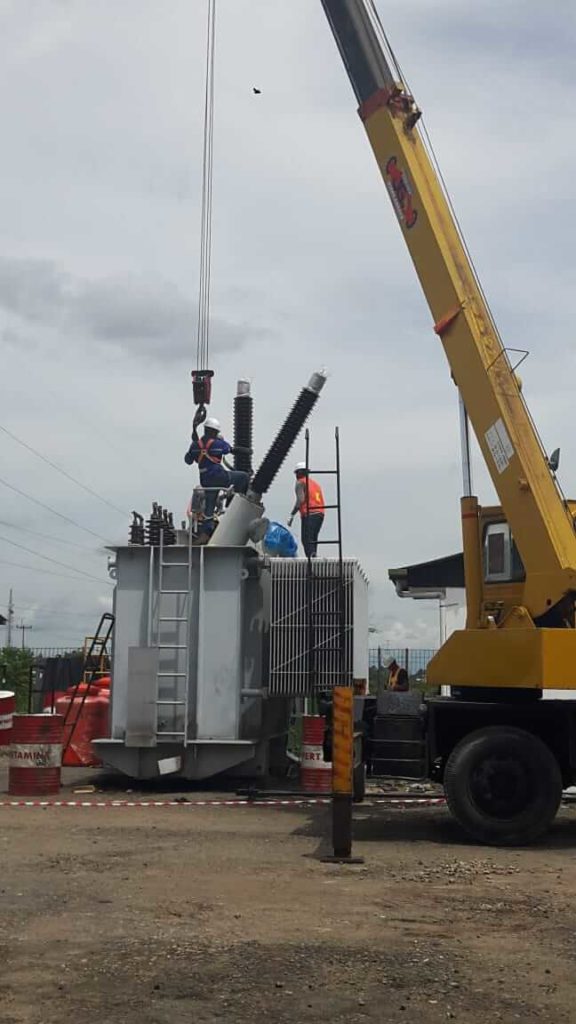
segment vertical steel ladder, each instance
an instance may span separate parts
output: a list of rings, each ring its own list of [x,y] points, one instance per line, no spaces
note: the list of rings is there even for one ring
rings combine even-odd
[[[318,539],[318,545],[337,546],[337,580],[319,574],[314,568],[314,559],[309,556],[307,570],[308,683],[310,696],[314,695],[319,690],[321,667],[333,678],[333,685],[350,685],[346,662],[346,583],[344,575],[341,507],[341,480],[339,428],[335,427],[335,468],[327,470],[310,470],[310,436],[308,428],[305,435],[306,467],[306,480],[310,476],[335,476],[336,503],[325,505],[325,511],[336,511],[336,537],[326,540]],[[319,639],[319,631],[322,626],[331,626],[328,638]]]
[[[189,657],[191,622],[192,567],[192,533],[190,529],[186,548],[187,556],[185,561],[166,561],[166,548],[162,529],[158,549],[158,592],[155,621],[154,645],[158,651],[157,694],[172,680],[172,696],[168,698],[157,696],[156,740],[181,741],[185,747],[189,734],[189,688],[190,670]],[[161,710],[170,709],[180,709],[179,713],[170,715],[171,729],[162,728]],[[174,652],[173,665],[168,669],[163,666],[163,652]],[[170,584],[170,578],[176,570],[179,583]],[[164,636],[169,626],[173,626],[171,638]],[[151,548],[151,564],[153,569],[154,548]],[[182,575],[185,575],[186,587],[182,586]],[[182,722],[182,729],[173,727]],[[149,614],[152,622],[152,609],[150,605]]]

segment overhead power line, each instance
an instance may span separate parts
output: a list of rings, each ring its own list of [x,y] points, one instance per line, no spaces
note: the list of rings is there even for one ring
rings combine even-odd
[[[81,577],[77,577],[48,570],[37,567],[24,565],[7,560],[0,559],[0,564],[16,568],[66,579],[67,580],[72,580],[77,583],[92,582],[97,582],[101,585],[104,584],[112,587],[115,585],[110,581],[106,581],[100,580],[95,577],[86,580]]]
[[[98,582],[108,582],[82,570],[56,559],[29,548],[1,535],[0,540],[28,553],[59,566],[63,567],[88,578],[96,580]]]
[[[25,527],[15,523],[6,520],[0,519],[0,525],[12,529],[29,534],[54,543],[69,546],[88,554],[96,555],[98,552],[96,548],[92,548],[78,544],[72,541],[62,538],[58,538],[30,528]]]
[[[34,633],[55,633],[60,637],[77,637],[83,640],[84,638],[80,627],[76,630],[62,630],[61,631],[56,621],[55,623],[50,623],[43,626],[39,626],[34,622]]]
[[[77,528],[93,536],[102,541],[106,544],[110,544],[110,540],[106,538],[87,527],[83,526],[64,514],[54,509],[27,493],[0,477],[1,484],[47,511],[57,516]]]
[[[86,485],[60,466],[9,430],[0,424],[0,430],[18,444],[23,447],[74,484],[125,518],[129,513],[115,505],[92,488]]]
[[[52,618],[81,618],[85,619],[92,615],[96,617],[98,613],[94,608],[84,611],[73,611],[48,610],[40,604],[25,606],[14,604],[13,607],[15,611],[32,613],[35,617],[38,616]]]

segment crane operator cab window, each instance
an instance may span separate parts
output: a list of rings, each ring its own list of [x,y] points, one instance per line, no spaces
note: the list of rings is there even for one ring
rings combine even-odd
[[[525,579],[525,570],[517,548],[507,523],[492,523],[486,527],[484,535],[484,578],[487,583],[520,582]]]

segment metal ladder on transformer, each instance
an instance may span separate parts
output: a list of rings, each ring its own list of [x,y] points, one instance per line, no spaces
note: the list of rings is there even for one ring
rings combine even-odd
[[[334,685],[350,685],[346,663],[346,584],[344,576],[341,507],[340,454],[339,427],[335,427],[335,469],[310,470],[310,436],[308,428],[305,434],[305,456],[307,476],[334,476],[336,485],[336,503],[325,505],[325,511],[336,511],[336,537],[327,540],[319,539],[318,545],[337,546],[337,569],[336,580],[329,576],[321,576],[315,568],[315,558],[308,556],[307,579],[308,679],[310,696],[318,692],[322,667],[335,681]],[[323,626],[332,628],[323,632],[330,632],[327,641],[319,636]]]
[[[167,740],[174,743],[179,740],[186,746],[189,734],[189,703],[191,604],[192,582],[192,530],[188,533],[187,556],[186,561],[171,561],[166,559],[166,550],[176,550],[164,544],[164,535],[161,529],[158,550],[158,594],[155,621],[155,646],[158,652],[156,715],[156,742]],[[162,712],[172,708],[172,714],[168,714],[170,729],[161,728],[163,721]],[[172,695],[168,697],[158,696],[172,680]],[[168,668],[163,662],[169,652],[173,655],[173,665]],[[173,628],[170,638],[165,636],[170,624]],[[175,582],[169,582],[175,573],[177,578]],[[174,727],[181,722],[182,728]],[[155,552],[151,547],[151,558]]]

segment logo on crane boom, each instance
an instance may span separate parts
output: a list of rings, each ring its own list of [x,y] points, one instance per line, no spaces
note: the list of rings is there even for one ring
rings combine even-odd
[[[385,181],[399,220],[409,229],[413,227],[417,220],[418,213],[413,204],[413,191],[405,171],[400,168],[396,157],[392,155],[387,162],[385,170],[386,175]]]

